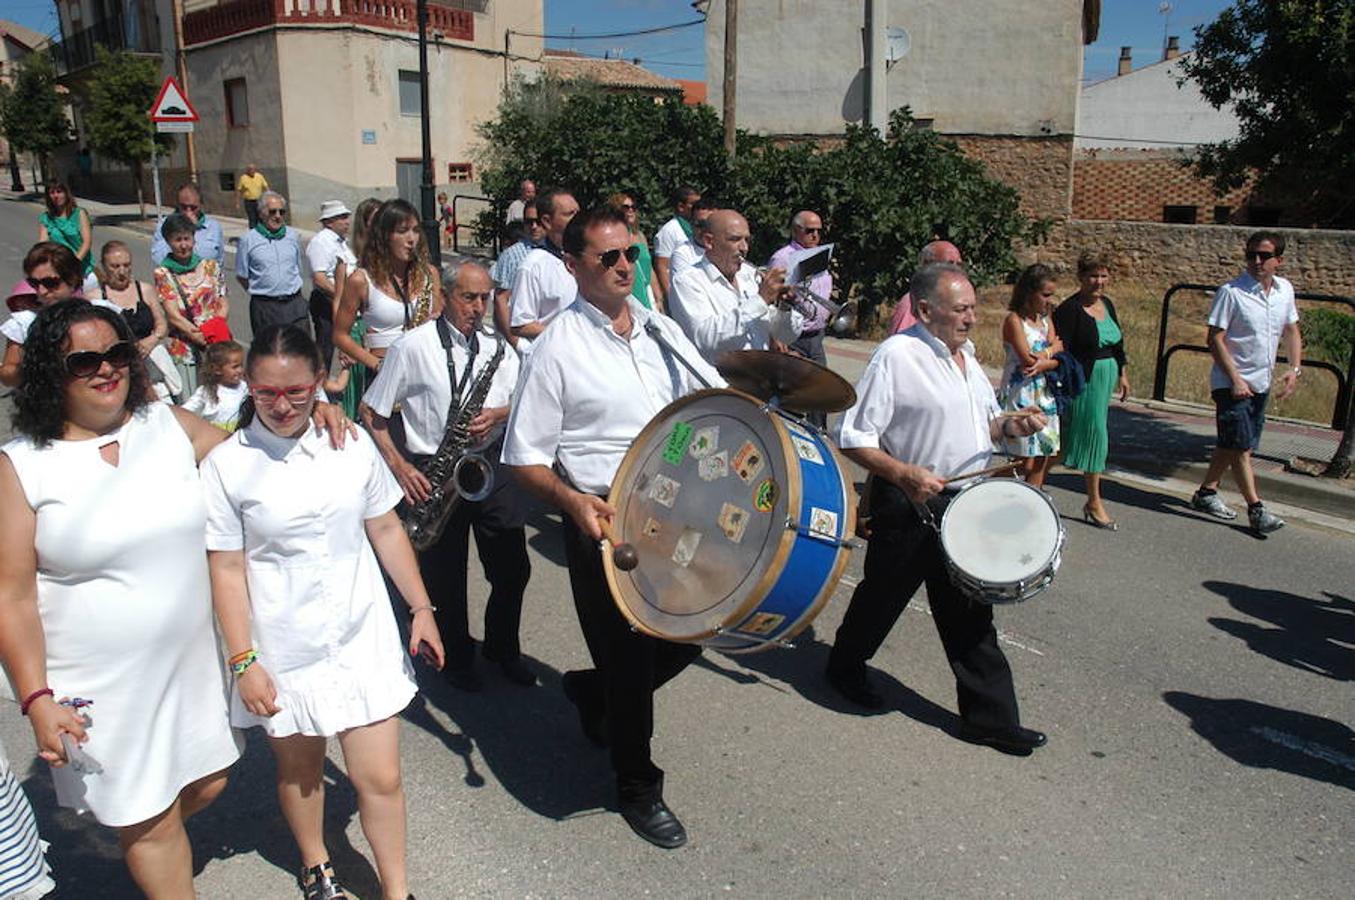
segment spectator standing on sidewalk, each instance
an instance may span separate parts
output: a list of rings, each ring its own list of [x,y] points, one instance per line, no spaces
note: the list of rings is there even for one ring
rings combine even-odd
[[[508,205],[504,223],[510,223],[523,220],[525,211],[525,207],[535,201],[537,194],[536,184],[530,179],[525,179],[520,183],[519,196]]]
[[[260,219],[259,207],[262,195],[269,190],[269,184],[264,176],[257,169],[254,164],[250,163],[246,165],[244,173],[238,178],[236,188],[238,194],[241,199],[250,229],[258,226]]]
[[[301,248],[297,231],[286,224],[287,201],[278,193],[266,190],[260,198],[261,221],[240,236],[236,253],[236,278],[250,296],[249,314],[252,333],[257,334],[270,325],[294,325],[310,332],[309,308],[302,295]]]
[[[93,271],[92,248],[92,226],[88,212],[77,205],[68,185],[63,182],[55,182],[48,185],[45,192],[45,211],[39,216],[38,242],[51,241],[62,245],[73,252],[81,264],[81,274],[86,281],[90,281]],[[91,289],[98,286],[96,281],[90,284]]]
[[[1248,508],[1249,526],[1256,535],[1263,535],[1278,530],[1286,523],[1265,509],[1257,491],[1251,458],[1259,445],[1279,345],[1283,341],[1290,367],[1280,378],[1279,400],[1295,392],[1301,371],[1301,339],[1293,285],[1277,273],[1283,261],[1285,238],[1276,232],[1258,231],[1249,236],[1245,245],[1246,271],[1218,289],[1209,314],[1207,342],[1214,360],[1210,378],[1211,393],[1216,407],[1217,440],[1204,481],[1192,498],[1192,507],[1221,519],[1232,520],[1237,514],[1216,495],[1223,472],[1230,468]]]
[[[215,260],[218,267],[224,266],[225,244],[221,225],[217,220],[209,216],[203,208],[201,192],[197,185],[191,182],[185,182],[176,189],[176,211],[186,217],[196,225],[193,252],[203,259]],[[156,267],[171,251],[161,232],[165,216],[157,222],[150,248],[151,264]]]
[[[198,359],[209,342],[209,333],[229,337],[225,324],[229,311],[223,274],[216,261],[198,256],[193,249],[197,227],[185,216],[177,213],[169,216],[161,227],[161,232],[170,249],[153,273],[155,292],[162,306],[169,328],[168,349],[179,376],[178,399],[182,399],[196,390]],[[206,324],[214,319],[218,321],[211,326]]]
[[[677,273],[672,270],[671,258],[679,246],[693,239],[694,229],[691,221],[693,205],[701,199],[701,192],[688,185],[682,185],[675,190],[672,197],[674,216],[663,224],[654,237],[653,264],[656,295],[662,309],[666,309],[673,279]]]
[[[351,212],[342,201],[331,200],[322,202],[319,217],[322,228],[307,244],[306,255],[311,272],[312,286],[309,308],[317,342],[326,368],[330,368],[334,347],[332,335],[334,317],[337,309],[336,269],[342,260],[350,269],[356,265],[356,258],[346,241],[352,221]]]

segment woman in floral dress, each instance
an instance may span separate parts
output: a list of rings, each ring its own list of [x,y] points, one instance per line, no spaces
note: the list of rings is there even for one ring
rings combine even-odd
[[[1041,488],[1060,449],[1060,435],[1057,405],[1049,388],[1045,374],[1059,366],[1054,356],[1063,349],[1049,319],[1056,293],[1054,274],[1046,265],[1034,264],[1024,270],[1014,286],[1008,313],[1002,325],[1006,359],[1001,381],[1000,398],[1004,412],[1037,409],[1049,419],[1046,427],[1030,436],[1006,439],[1007,450],[1012,456],[1021,458],[1023,476],[1028,483]]]

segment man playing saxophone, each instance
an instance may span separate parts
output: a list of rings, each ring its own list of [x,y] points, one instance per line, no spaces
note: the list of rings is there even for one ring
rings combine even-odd
[[[500,450],[518,370],[517,356],[501,339],[481,330],[482,319],[493,295],[493,282],[484,267],[467,260],[444,265],[444,309],[441,317],[406,332],[391,346],[378,375],[365,393],[360,412],[377,446],[405,492],[402,512],[415,544],[446,652],[445,678],[454,686],[467,691],[481,690],[468,623],[467,600],[468,533],[474,528],[477,550],[491,586],[485,617],[483,654],[514,684],[536,685],[535,675],[520,659],[519,633],[523,595],[530,573],[523,523],[524,499],[515,481],[500,471]],[[390,419],[398,408],[400,429]],[[488,495],[478,498],[489,480]]]

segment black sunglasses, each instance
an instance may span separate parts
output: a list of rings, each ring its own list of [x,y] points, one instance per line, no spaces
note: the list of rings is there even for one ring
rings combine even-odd
[[[524,217],[523,221],[526,226],[533,227],[539,225],[539,217]]]
[[[810,227],[796,226],[799,230],[807,234],[812,233],[819,233],[823,230],[822,227]]]
[[[105,362],[117,369],[127,368],[137,359],[138,353],[136,346],[130,341],[118,341],[102,352],[85,350],[73,352],[65,356],[64,362],[67,373],[74,378],[89,378],[99,372]]]
[[[64,283],[62,278],[54,276],[39,278],[29,277],[25,280],[35,289],[41,287],[50,291],[55,290]]]
[[[285,215],[285,208],[282,209],[270,208],[264,211],[264,215],[270,216],[277,215]]]
[[[616,248],[598,254],[598,257],[601,262],[604,269],[609,269],[615,266],[619,261],[623,253],[628,263],[633,263],[637,260],[640,253],[640,249],[638,245],[632,244],[624,250]]]
[[[1261,261],[1267,261],[1277,256],[1275,252],[1255,250],[1249,250],[1244,253],[1244,258],[1249,260],[1255,258]]]

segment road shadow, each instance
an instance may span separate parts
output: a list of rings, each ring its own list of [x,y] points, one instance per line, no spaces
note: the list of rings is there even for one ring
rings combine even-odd
[[[1111,516],[1115,517],[1114,507],[1125,506],[1161,514],[1182,517],[1197,521],[1206,526],[1222,527],[1259,540],[1265,540],[1265,536],[1257,536],[1247,527],[1244,515],[1230,522],[1218,520],[1192,509],[1188,501],[1174,495],[1107,478],[1102,480],[1101,491]],[[1047,477],[1047,486],[1060,488],[1085,499],[1085,482],[1082,473],[1061,468]],[[1089,529],[1096,527],[1084,522],[1081,513],[1081,501],[1070,511],[1061,513],[1061,519]]]
[[[562,533],[561,513],[552,507],[547,506],[533,499],[526,515],[526,524],[528,528],[527,544],[547,560],[560,566],[567,566]]]
[[[1116,464],[1123,459],[1149,459],[1179,462],[1207,462],[1216,440],[1212,418],[1200,417],[1200,424],[1209,428],[1208,432],[1192,431],[1171,420],[1133,406],[1112,404],[1108,412],[1107,428],[1110,438],[1109,462]]]
[[[1355,790],[1355,732],[1342,723],[1319,716],[1285,709],[1245,699],[1210,698],[1183,692],[1169,691],[1162,695],[1168,705],[1189,717],[1192,729],[1226,756],[1247,767],[1281,771]]]
[[[1325,590],[1320,598],[1310,598],[1284,591],[1258,588],[1250,585],[1219,581],[1205,581],[1201,586],[1227,600],[1235,610],[1270,626],[1218,617],[1208,619],[1211,625],[1244,641],[1253,651],[1304,671],[1341,681],[1355,681],[1355,602],[1349,598]]]
[[[301,857],[277,805],[273,755],[261,728],[247,729],[245,753],[231,770],[228,786],[216,802],[187,823],[195,877],[211,862],[253,852],[280,870],[269,889],[268,896],[289,896],[295,892]],[[58,887],[50,898],[105,898],[119,900],[141,897],[123,861],[115,829],[98,824],[91,815],[78,815],[57,805],[47,764],[34,760],[23,785],[33,807],[42,839],[51,843],[47,853]],[[349,839],[346,831],[357,813],[357,798],[351,783],[339,767],[327,759],[325,765],[326,794],[324,828],[326,845],[341,881],[360,896],[380,896],[379,882],[374,867]]]

